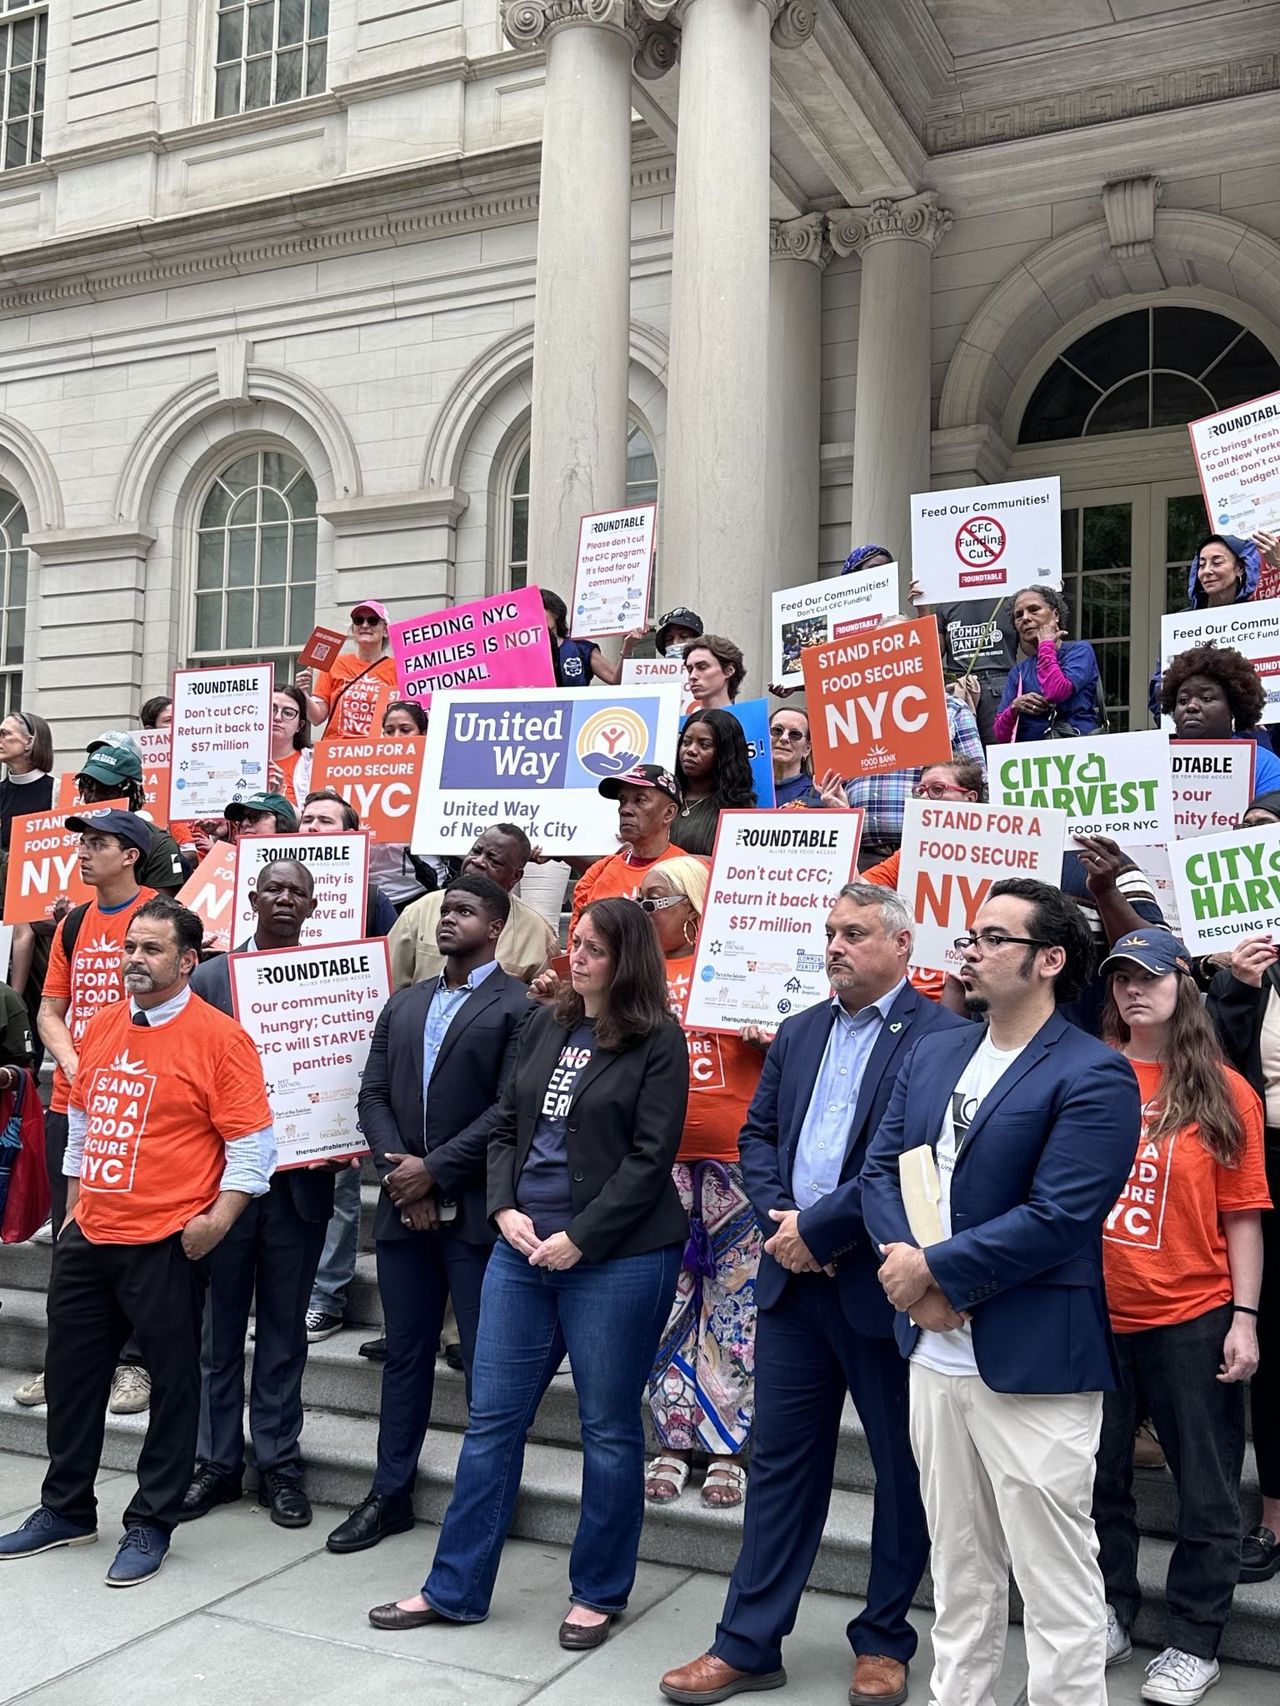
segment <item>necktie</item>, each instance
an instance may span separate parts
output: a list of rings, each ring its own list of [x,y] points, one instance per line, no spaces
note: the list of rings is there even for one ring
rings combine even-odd
[[[150,1021],[145,1011],[137,1010],[131,1015],[131,1023],[136,1026],[145,1027],[150,1027]]]

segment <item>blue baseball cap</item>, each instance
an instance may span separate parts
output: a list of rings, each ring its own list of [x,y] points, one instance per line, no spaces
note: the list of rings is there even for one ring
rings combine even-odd
[[[81,833],[91,831],[114,836],[126,846],[132,847],[146,855],[151,849],[151,825],[130,811],[114,808],[108,808],[100,811],[87,811],[64,820],[66,828]]]
[[[1100,968],[1100,975],[1109,975],[1125,962],[1134,963],[1158,977],[1174,973],[1193,975],[1191,956],[1183,943],[1168,930],[1154,928],[1124,936],[1112,948]]]

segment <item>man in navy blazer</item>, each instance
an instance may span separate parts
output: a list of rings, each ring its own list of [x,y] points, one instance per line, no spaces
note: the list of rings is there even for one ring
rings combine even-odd
[[[1068,1022],[1056,1008],[1077,998],[1089,974],[1092,950],[1088,926],[1073,900],[1029,878],[994,883],[962,948],[966,1008],[988,1022],[964,1032],[929,1035],[912,1046],[866,1160],[861,1179],[865,1224],[884,1254],[879,1281],[897,1310],[898,1345],[910,1362],[911,1433],[933,1545],[931,1565],[935,1594],[933,1699],[940,1706],[991,1698],[1003,1657],[1010,1562],[1025,1604],[1029,1706],[1103,1706],[1107,1616],[1090,1506],[1104,1392],[1118,1380],[1103,1283],[1101,1231],[1130,1171],[1139,1137],[1141,1096],[1125,1058]],[[905,1204],[898,1157],[924,1144],[934,1153],[939,1191],[936,1226],[926,1228],[918,1196],[914,1229]]]
[[[770,1049],[739,1142],[744,1183],[767,1239],[757,1282],[756,1411],[742,1547],[711,1652],[662,1678],[662,1692],[675,1702],[704,1702],[784,1682],[780,1643],[791,1629],[822,1535],[830,1499],[841,1412],[851,1394],[863,1425],[877,1476],[867,1606],[848,1626],[856,1663],[850,1698],[853,1703],[902,1701],[916,1637],[906,1617],[928,1553],[928,1537],[909,1438],[906,1371],[893,1343],[893,1312],[878,1282],[878,1259],[862,1222],[859,1176],[866,1148],[884,1113],[901,1061],[917,1038],[976,1029],[915,992],[905,978],[914,929],[909,911],[891,889],[856,883],[844,888],[827,922],[827,970],[835,997],[784,1022]]]
[[[327,1538],[327,1548],[338,1554],[362,1550],[413,1526],[412,1491],[433,1397],[435,1358],[447,1301],[452,1297],[469,1391],[483,1277],[494,1238],[485,1207],[488,1140],[521,1030],[532,1009],[525,984],[496,964],[496,946],[511,911],[508,893],[485,875],[463,874],[445,889],[435,933],[445,966],[439,976],[394,993],[377,1021],[358,1103],[362,1128],[383,1188],[373,1228],[386,1333],[376,1470],[370,1493]]]

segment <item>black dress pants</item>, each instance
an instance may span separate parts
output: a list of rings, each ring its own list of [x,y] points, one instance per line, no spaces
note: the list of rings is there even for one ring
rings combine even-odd
[[[67,1114],[48,1111],[45,1116],[45,1142],[46,1164],[51,1190],[51,1225],[55,1242],[66,1216],[68,1181],[62,1170],[68,1135],[69,1120]],[[118,1364],[140,1366],[146,1366],[135,1335],[130,1335],[118,1358]]]
[[[171,1533],[194,1470],[200,1403],[200,1342],[207,1268],[185,1257],[179,1233],[152,1245],[93,1244],[73,1222],[55,1245],[48,1303],[49,1328],[45,1370],[49,1466],[42,1492],[42,1505],[89,1529],[97,1522],[94,1483],[100,1463],[111,1380],[124,1344],[133,1331],[152,1379],[149,1423],[138,1462],[138,1489],[124,1514],[125,1527],[140,1522]]]

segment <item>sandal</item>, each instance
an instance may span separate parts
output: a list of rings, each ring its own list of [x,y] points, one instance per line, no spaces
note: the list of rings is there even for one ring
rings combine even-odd
[[[690,1467],[688,1462],[674,1457],[659,1455],[646,1465],[645,1496],[647,1502],[658,1504],[674,1502],[682,1493],[689,1477]],[[650,1490],[659,1488],[665,1490]]]
[[[741,1463],[731,1460],[713,1459],[704,1476],[701,1496],[703,1504],[711,1508],[729,1508],[739,1505],[743,1502],[746,1479],[746,1469]]]

